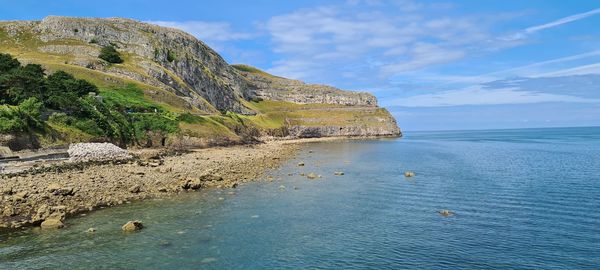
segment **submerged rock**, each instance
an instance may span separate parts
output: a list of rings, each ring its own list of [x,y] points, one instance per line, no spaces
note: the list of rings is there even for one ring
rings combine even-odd
[[[137,220],[133,221],[129,221],[125,224],[122,226],[122,230],[126,232],[129,232],[138,231],[142,229],[143,229],[143,225],[141,221]]]
[[[217,259],[213,257],[208,257],[203,259],[202,259],[201,263],[211,263],[217,261]]]

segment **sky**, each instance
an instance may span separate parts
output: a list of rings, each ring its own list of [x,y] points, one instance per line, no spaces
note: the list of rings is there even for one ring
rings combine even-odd
[[[251,1],[121,0],[86,1],[72,0],[37,1],[33,0],[0,0],[0,20],[38,20],[50,15],[86,17],[125,17],[185,30],[202,40],[218,52],[230,63],[246,63],[277,75],[317,83],[332,85],[343,89],[370,92],[378,97],[380,105],[385,107],[395,116],[402,130],[446,130],[586,126],[600,126],[600,1],[584,0],[578,1],[540,0],[518,1],[442,0],[437,1],[395,0],[292,1],[260,0]]]

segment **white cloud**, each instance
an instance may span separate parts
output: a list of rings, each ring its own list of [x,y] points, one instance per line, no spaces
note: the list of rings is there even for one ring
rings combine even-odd
[[[435,82],[439,86],[454,84],[478,84],[498,80],[509,77],[540,77],[561,76],[591,74],[600,74],[600,49],[588,52],[533,63],[525,65],[477,75],[470,76],[466,75],[432,74],[424,73],[412,76],[414,81],[421,81]]]
[[[534,77],[540,77],[563,76],[581,75],[592,74],[600,74],[600,63],[595,63],[593,64],[583,65],[564,69],[545,73],[539,74],[538,74]]]
[[[219,42],[239,40],[249,39],[254,37],[254,34],[233,31],[229,23],[221,22],[190,21],[179,22],[175,21],[148,21],[148,23],[179,29],[191,34],[203,41],[215,41]]]
[[[530,91],[524,91],[517,88],[503,88],[490,90],[482,88],[478,86],[459,90],[447,91],[437,93],[420,95],[392,100],[386,105],[391,106],[416,107],[439,107],[452,106],[475,105],[523,104],[551,102],[599,103],[600,99],[590,99],[573,96],[543,93]]]
[[[295,12],[271,18],[266,25],[266,30],[270,33],[274,51],[283,57],[275,65],[271,71],[278,72],[283,76],[296,76],[300,74],[297,65],[300,61],[306,69],[299,78],[322,78],[325,74],[335,72],[349,74],[350,65],[355,73],[385,76],[422,69],[460,59],[467,55],[468,47],[476,43],[489,40],[490,36],[484,28],[484,23],[465,16],[423,16],[438,9],[445,10],[450,7],[421,4],[415,4],[411,1],[369,1],[349,1],[346,5],[328,6],[299,10]]]
[[[417,70],[433,65],[445,63],[461,58],[465,56],[465,51],[455,48],[444,48],[436,45],[425,43],[418,43],[413,45],[412,49],[410,51],[411,59],[408,61],[397,63],[389,64],[382,67],[383,74],[388,75]]]
[[[600,8],[589,11],[569,16],[547,23],[539,25],[529,27],[522,31],[509,35],[499,38],[502,40],[509,41],[513,41],[525,39],[529,35],[539,31],[560,26],[565,24],[584,19],[597,14],[600,14]]]

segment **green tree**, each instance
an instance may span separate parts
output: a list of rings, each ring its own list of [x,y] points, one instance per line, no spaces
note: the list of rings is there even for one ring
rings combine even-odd
[[[99,57],[100,58],[110,63],[123,63],[123,59],[121,58],[120,54],[115,48],[113,45],[107,45],[109,46],[104,46],[101,50]]]
[[[9,54],[0,53],[0,73],[4,73],[21,66],[20,62]]]
[[[24,67],[20,67],[14,68],[0,75],[0,102],[9,104],[16,105],[30,97],[35,97],[39,99],[43,98],[42,94],[44,91],[44,70],[40,65],[34,64],[29,64]]]
[[[78,99],[81,97],[86,95],[91,92],[99,92],[96,86],[84,80],[80,80],[75,78],[70,74],[63,71],[57,71],[47,77],[46,82],[45,91],[43,97],[44,103],[48,108],[70,112],[75,112],[80,111],[80,105]]]

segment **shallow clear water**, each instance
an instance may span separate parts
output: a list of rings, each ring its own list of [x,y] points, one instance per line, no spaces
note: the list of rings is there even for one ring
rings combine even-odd
[[[600,269],[600,132],[600,128],[551,129],[407,133],[404,139],[313,143],[305,146],[298,157],[271,174],[277,181],[246,184],[235,190],[236,195],[228,195],[227,191],[209,190],[163,200],[140,202],[90,213],[85,217],[69,220],[67,228],[52,233],[33,229],[0,235],[0,269],[239,269]],[[123,234],[119,227],[129,219],[141,219],[147,227],[139,233]],[[323,175],[322,179],[312,181],[297,175],[298,172],[314,172]],[[457,214],[446,219],[436,212],[441,209],[450,209]],[[417,176],[407,180],[402,174],[406,170],[414,170]],[[85,232],[90,226],[99,229],[94,235]],[[345,171],[345,176],[333,176],[334,171]],[[305,161],[306,167],[297,167],[299,161]]]

